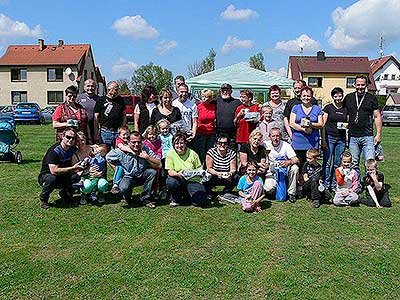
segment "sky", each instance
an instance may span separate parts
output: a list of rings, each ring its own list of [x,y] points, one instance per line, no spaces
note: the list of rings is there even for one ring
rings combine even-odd
[[[100,68],[107,81],[131,77],[133,71],[142,65],[152,62],[169,70],[175,75],[180,74],[188,77],[188,66],[205,58],[212,47],[216,50],[216,69],[243,61],[248,61],[250,56],[260,52],[264,55],[267,70],[277,72],[285,76],[289,55],[315,55],[318,50],[324,50],[327,56],[367,56],[371,59],[379,56],[379,40],[383,36],[384,55],[397,55],[400,45],[400,27],[397,20],[400,15],[400,0],[324,0],[291,1],[287,0],[227,1],[190,1],[116,0],[110,1],[18,0],[0,0],[0,56],[4,53],[9,44],[37,44],[38,38],[44,38],[46,44],[57,44],[58,39],[63,39],[66,44],[90,43],[96,63]]]

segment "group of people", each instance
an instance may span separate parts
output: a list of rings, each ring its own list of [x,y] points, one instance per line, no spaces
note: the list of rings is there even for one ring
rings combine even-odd
[[[43,159],[39,180],[42,190],[40,195],[41,207],[45,209],[49,208],[49,196],[54,189],[60,188],[60,197],[66,201],[71,201],[74,191],[81,190],[81,205],[91,202],[104,203],[104,192],[122,193],[122,201],[129,204],[134,186],[143,186],[139,200],[148,208],[155,208],[158,199],[170,201],[170,206],[175,207],[188,200],[193,206],[202,207],[215,196],[214,187],[222,185],[222,194],[238,192],[238,197],[244,211],[260,212],[261,208],[260,202],[267,196],[277,199],[293,202],[305,196],[317,209],[325,200],[341,207],[361,203],[382,208],[391,206],[383,174],[377,170],[374,147],[381,141],[382,122],[376,97],[366,91],[368,79],[359,75],[355,81],[356,92],[345,95],[340,87],[332,89],[332,102],[321,109],[313,95],[313,90],[302,80],[295,81],[293,87],[295,98],[283,103],[279,86],[270,86],[267,103],[261,104],[257,103],[251,90],[240,90],[240,99],[232,98],[232,86],[226,83],[221,86],[218,95],[207,89],[201,91],[201,100],[191,96],[183,76],[178,76],[174,79],[175,91],[163,89],[158,93],[155,87],[148,85],[143,90],[140,103],[135,105],[133,131],[128,127],[125,112],[125,105],[119,93],[118,82],[110,82],[107,86],[107,93],[103,98],[95,95],[96,86],[93,80],[87,80],[84,85],[85,93],[79,95],[76,87],[72,86],[65,89],[65,102],[59,105],[53,115],[53,126],[56,130],[56,144],[49,148]],[[359,196],[362,190],[360,166],[361,154],[367,171],[363,180],[366,190],[365,198]],[[112,183],[107,180],[107,166],[111,167],[114,174]],[[323,154],[322,166],[317,160]],[[376,136],[372,129],[375,120]]]

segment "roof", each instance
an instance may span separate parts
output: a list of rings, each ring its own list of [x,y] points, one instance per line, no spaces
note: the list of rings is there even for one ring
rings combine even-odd
[[[398,67],[400,70],[400,64],[394,56],[391,55],[387,56],[370,60],[370,66],[373,74],[374,74],[382,68],[388,61],[392,60]]]
[[[400,93],[391,93],[393,94],[389,94],[387,97],[387,99],[391,97],[396,105],[399,104],[400,104]]]
[[[257,91],[267,91],[269,87],[276,84],[283,88],[291,88],[293,81],[281,76],[273,72],[266,72],[253,68],[246,62],[241,62],[236,64],[209,72],[186,80],[191,89],[214,88],[219,88],[224,83],[230,83],[234,89],[243,89],[248,88]]]
[[[53,45],[46,45],[44,49],[39,51],[39,45],[9,45],[6,52],[0,59],[0,66],[21,65],[25,66],[30,65],[77,65],[90,52],[90,44],[77,44],[75,45],[65,45],[61,46]]]
[[[292,79],[297,80],[303,78],[302,73],[337,73],[368,74],[370,83],[368,87],[369,90],[376,90],[375,82],[373,78],[368,57],[352,57],[326,56],[324,60],[318,60],[316,56],[289,56],[289,68],[291,69]]]

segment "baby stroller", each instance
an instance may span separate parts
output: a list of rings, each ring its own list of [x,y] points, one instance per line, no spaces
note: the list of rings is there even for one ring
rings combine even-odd
[[[14,118],[11,116],[0,116],[0,160],[3,160],[15,162],[19,165],[22,161],[22,153],[19,151],[12,151],[18,145],[19,141],[18,135],[16,131],[16,124]]]

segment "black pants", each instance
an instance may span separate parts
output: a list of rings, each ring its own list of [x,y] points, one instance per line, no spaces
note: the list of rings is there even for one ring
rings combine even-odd
[[[376,193],[377,199],[379,204],[383,207],[391,207],[392,205],[390,200],[389,193],[388,191],[384,191],[383,193]],[[368,191],[366,193],[366,198],[360,198],[360,202],[368,206],[375,207],[376,205],[374,201]]]
[[[216,186],[224,186],[223,191],[224,193],[231,192],[235,187],[238,181],[238,179],[236,175],[231,176],[230,179],[218,178],[217,176],[213,175],[210,180],[204,183],[204,185],[206,189],[207,194],[209,194],[212,192],[212,188]]]
[[[64,194],[68,194],[72,195],[73,191],[72,184],[80,181],[80,176],[74,173],[72,174],[58,175],[58,176],[48,173],[46,174],[42,174],[38,176],[38,181],[42,188],[40,195],[40,200],[43,201],[48,202],[51,193],[56,189],[61,189],[60,193]]]
[[[311,200],[322,200],[322,194],[318,189],[319,184],[319,180],[317,179],[311,179],[304,183],[303,187],[303,191],[304,195],[308,197]]]

